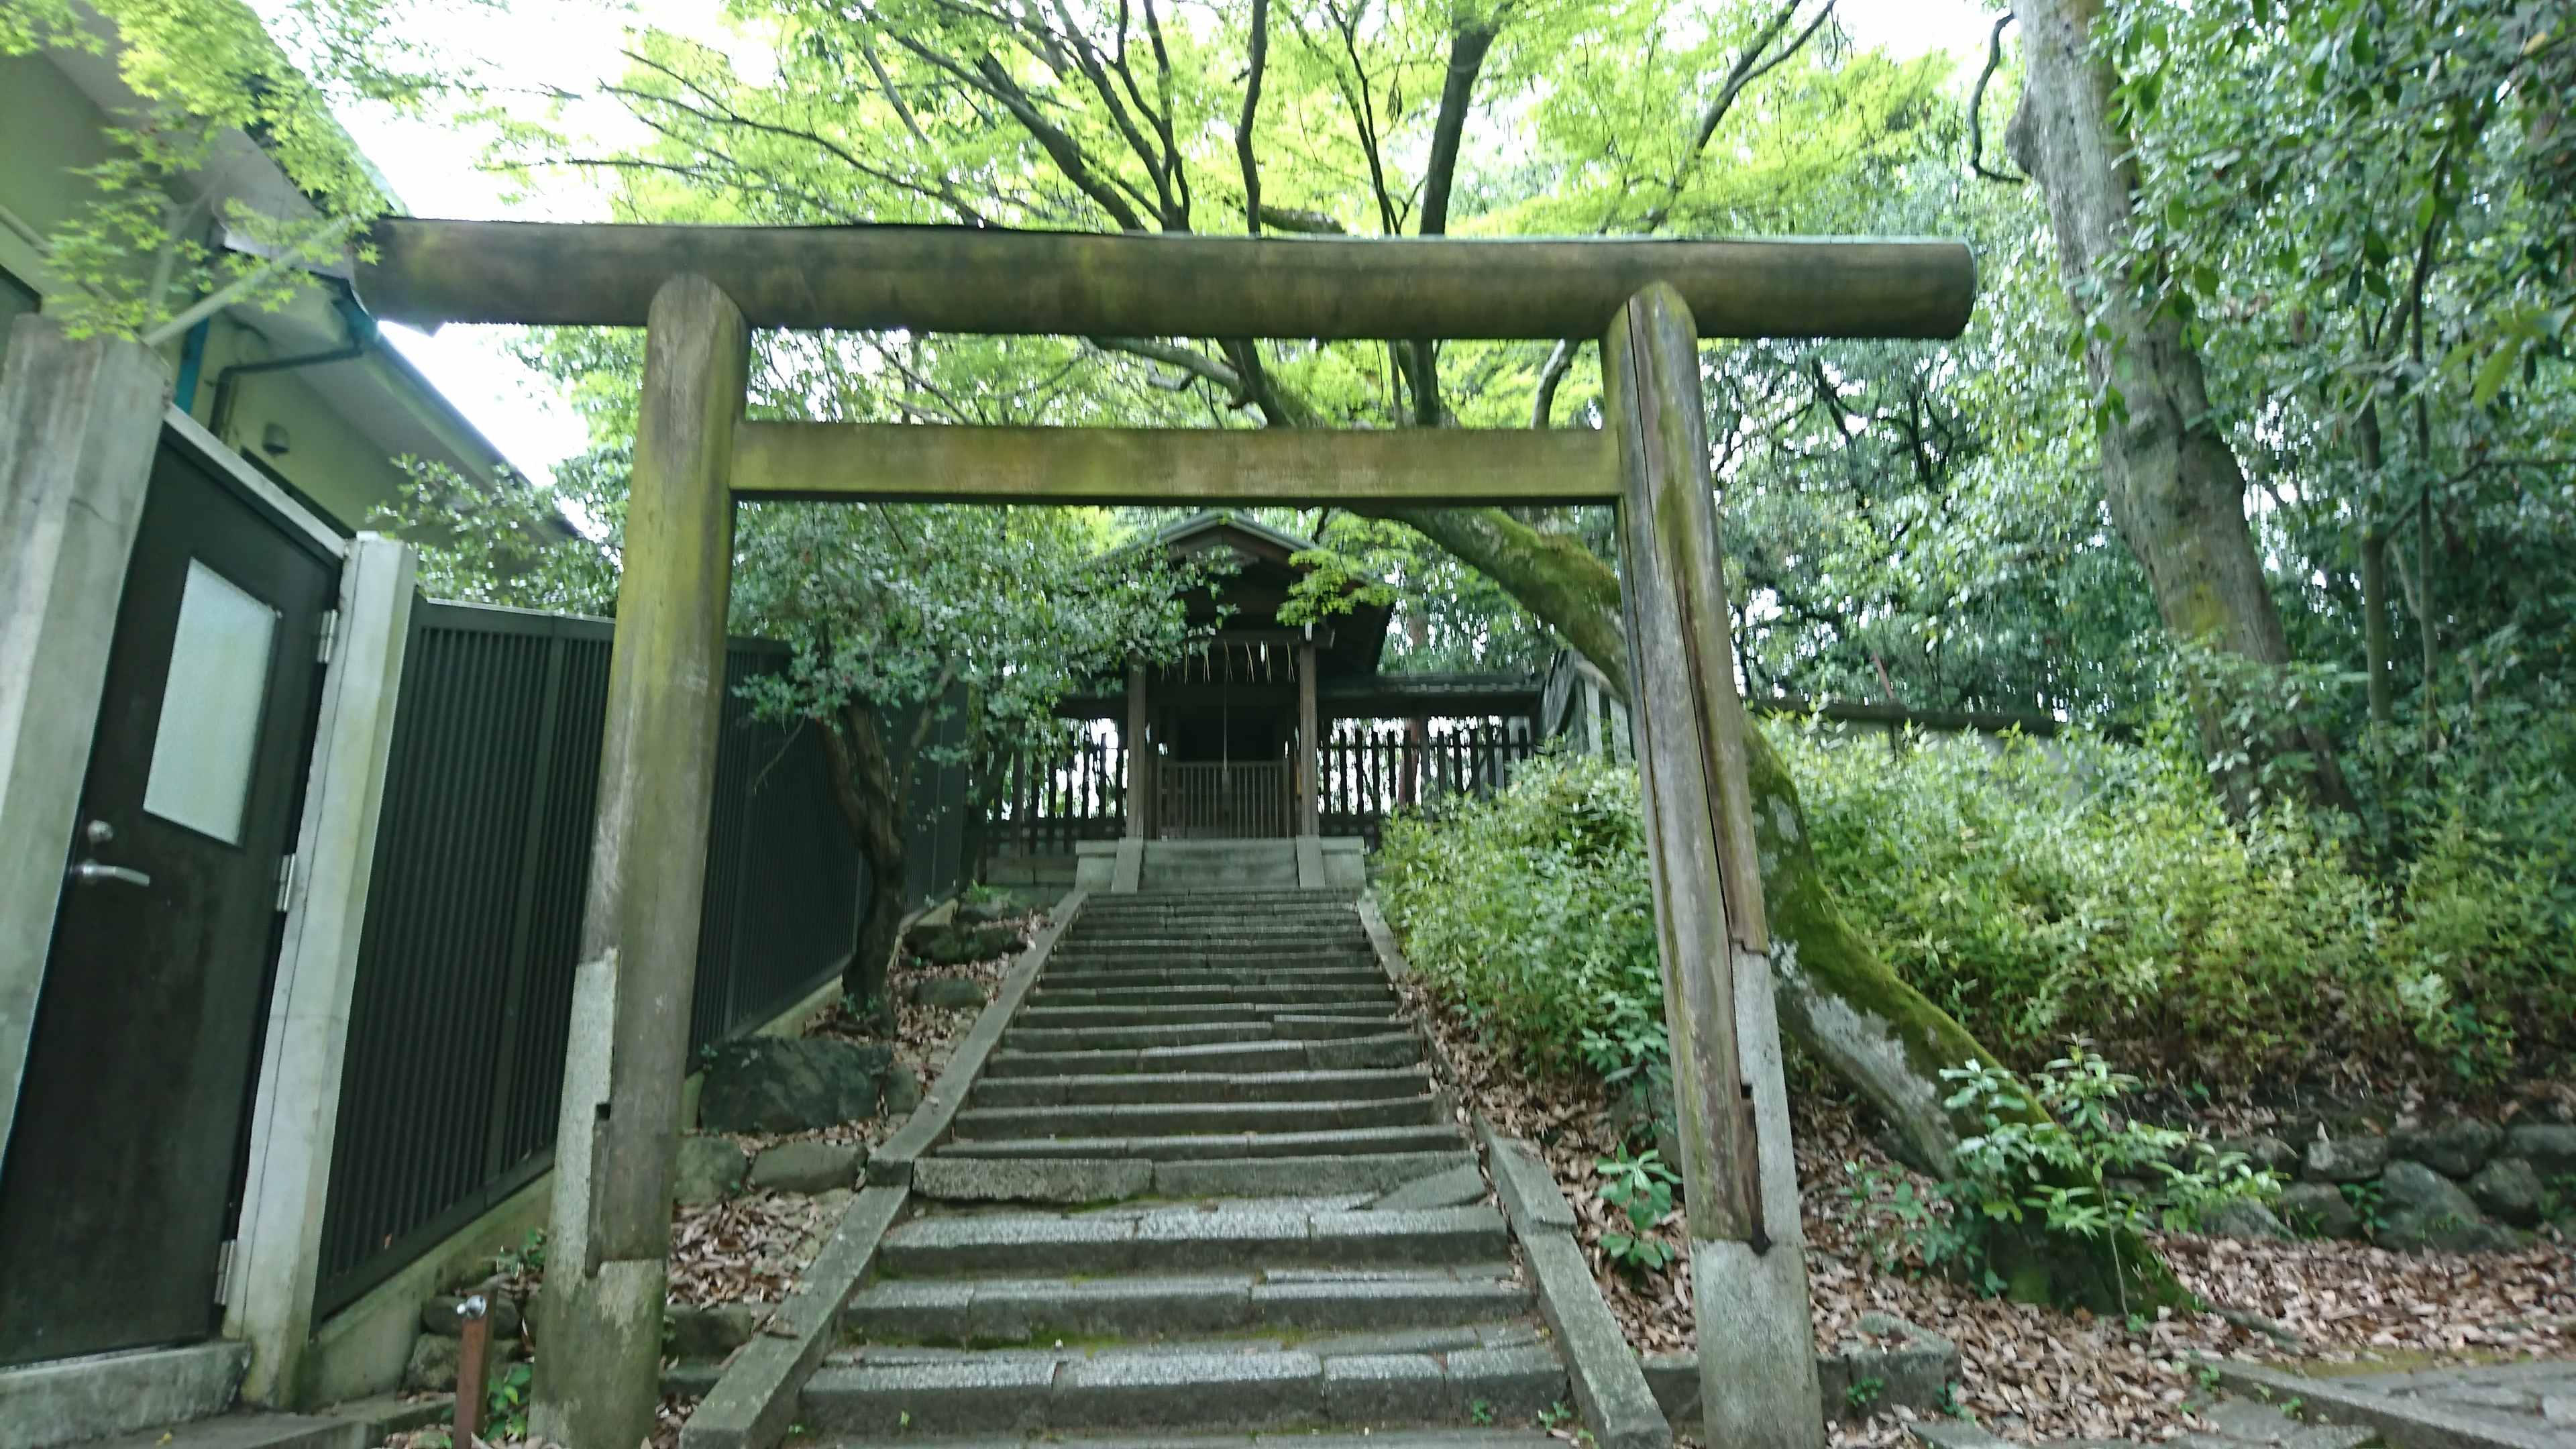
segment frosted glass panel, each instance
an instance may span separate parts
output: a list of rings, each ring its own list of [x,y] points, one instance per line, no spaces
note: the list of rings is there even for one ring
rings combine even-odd
[[[191,560],[156,733],[144,804],[147,812],[232,844],[238,844],[274,647],[278,616],[274,610],[198,561]]]

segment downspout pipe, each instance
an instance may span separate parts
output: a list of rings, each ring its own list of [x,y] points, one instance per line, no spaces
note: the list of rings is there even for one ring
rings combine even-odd
[[[245,376],[294,370],[362,357],[378,339],[376,321],[345,293],[334,298],[335,308],[341,315],[351,340],[343,347],[302,355],[229,365],[218,372],[208,428],[218,439],[226,438],[237,398],[240,380]]]

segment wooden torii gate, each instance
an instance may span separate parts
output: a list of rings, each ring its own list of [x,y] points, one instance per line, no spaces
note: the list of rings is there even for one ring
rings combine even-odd
[[[669,1212],[722,690],[735,499],[1058,503],[1607,504],[1617,507],[1637,741],[1681,1145],[1707,1437],[1724,1448],[1809,1449],[1823,1442],[1789,1128],[1699,371],[1698,336],[1947,337],[1964,327],[1976,290],[1972,255],[1962,242],[1229,238],[1012,232],[938,227],[729,228],[390,221],[359,284],[374,313],[392,320],[639,326],[648,331],[594,840],[556,1157],[538,1429],[575,1449],[630,1449],[648,1430],[657,1393]],[[755,327],[1338,340],[1602,338],[1605,430],[1085,430],[743,421],[750,330]]]

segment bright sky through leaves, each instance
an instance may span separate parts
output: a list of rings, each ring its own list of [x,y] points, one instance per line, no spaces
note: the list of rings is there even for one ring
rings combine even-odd
[[[531,109],[550,91],[586,96],[623,69],[626,31],[652,25],[728,52],[746,75],[765,69],[763,47],[731,33],[722,21],[723,0],[641,0],[631,5],[588,0],[513,0],[506,10],[474,14],[468,49],[493,85],[519,94]],[[510,183],[476,168],[485,137],[441,120],[403,118],[373,107],[342,115],[344,124],[414,216],[572,221],[605,218],[603,197],[561,175],[547,179],[543,195],[516,196]],[[587,445],[586,425],[550,383],[511,358],[492,329],[452,326],[434,337],[391,325],[384,334],[523,472],[540,479]],[[1982,47],[1991,18],[1976,0],[1840,0],[1836,9],[1856,46],[1884,48],[1901,59],[1948,48],[1966,64]],[[629,140],[637,130],[622,109],[602,100],[574,102],[575,122],[603,140]]]

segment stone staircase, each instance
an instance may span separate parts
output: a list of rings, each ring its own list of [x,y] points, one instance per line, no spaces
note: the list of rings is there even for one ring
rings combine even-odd
[[[1506,1229],[1449,1103],[1435,1089],[1347,895],[1272,889],[1093,895],[1054,952],[943,1143],[915,1174],[946,1193],[886,1235],[873,1281],[846,1308],[842,1344],[805,1385],[798,1418],[825,1444],[897,1437],[1014,1445],[1030,1434],[1176,1445],[1294,1432],[1299,1441],[1521,1449],[1546,1442],[1534,1426],[1570,1400],[1566,1370],[1537,1320]],[[1044,1209],[971,1199],[1033,1196],[1086,1206]]]

